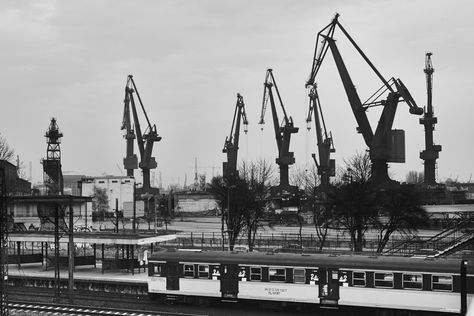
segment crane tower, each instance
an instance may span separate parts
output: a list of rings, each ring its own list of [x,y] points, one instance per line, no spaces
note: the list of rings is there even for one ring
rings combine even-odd
[[[426,75],[427,99],[427,105],[424,112],[424,116],[419,121],[421,125],[424,125],[425,133],[425,149],[420,153],[420,157],[424,162],[424,184],[429,185],[436,185],[435,174],[436,164],[436,160],[439,156],[439,152],[441,151],[441,145],[434,145],[433,140],[433,133],[437,119],[434,115],[432,103],[432,78],[434,70],[432,66],[431,57],[432,53],[426,53],[425,63],[425,67],[424,71]]]

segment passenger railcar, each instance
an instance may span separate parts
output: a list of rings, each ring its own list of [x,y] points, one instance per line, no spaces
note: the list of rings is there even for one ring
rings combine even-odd
[[[214,251],[184,252],[178,251],[156,252],[149,260],[148,292],[152,296],[176,299],[209,299],[213,298],[236,301],[242,299],[268,301],[278,301],[284,303],[311,303],[325,305],[340,305],[459,313],[461,306],[461,260],[443,259],[428,260],[402,257],[374,257],[354,255],[302,254],[293,254],[241,253]],[[467,305],[472,300],[474,291],[474,266],[470,262],[467,266]]]

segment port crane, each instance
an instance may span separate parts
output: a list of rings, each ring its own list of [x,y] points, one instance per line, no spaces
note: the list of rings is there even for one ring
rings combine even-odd
[[[240,128],[242,122],[245,134],[247,134],[248,128],[248,122],[245,110],[245,106],[242,95],[238,93],[237,98],[232,124],[229,136],[225,140],[224,147],[222,152],[227,154],[227,162],[223,162],[223,174],[224,178],[230,180],[234,179],[238,177],[237,164],[237,159],[239,146]]]
[[[312,156],[317,168],[317,172],[320,177],[320,182],[319,191],[322,197],[326,197],[328,190],[331,176],[335,176],[335,160],[331,158],[331,153],[335,152],[332,135],[327,132],[316,84],[314,82],[309,91],[309,104],[308,113],[306,121],[308,130],[311,129],[312,116],[314,115],[314,119],[317,141],[319,164],[314,152]]]
[[[142,170],[143,178],[142,189],[143,193],[150,193],[151,189],[150,180],[150,170],[157,168],[156,158],[151,156],[152,154],[154,143],[160,141],[161,139],[156,130],[156,125],[151,124],[139,94],[132,75],[128,75],[127,82],[125,89],[124,110],[124,115],[121,129],[126,131],[124,137],[126,139],[127,147],[126,156],[124,159],[124,167],[127,171],[127,176],[133,176],[133,171],[136,167],[138,159],[137,158],[133,151],[133,141],[136,137],[140,155],[140,161],[138,165]],[[147,122],[147,127],[144,134],[142,133],[134,97],[134,93],[136,94],[142,110]],[[130,118],[130,108],[131,108],[135,130],[133,130]]]
[[[273,197],[295,196],[298,192],[298,186],[290,186],[289,181],[289,166],[295,163],[294,153],[289,151],[291,135],[298,132],[299,128],[294,126],[292,118],[287,116],[282,100],[271,69],[267,69],[264,85],[264,89],[262,106],[259,124],[265,124],[264,118],[268,101],[270,102],[276,142],[278,149],[278,158],[276,158],[276,162],[279,166],[280,172],[280,181],[279,186],[273,187],[270,190]],[[283,115],[281,126],[279,121],[273,90],[275,90]]]
[[[424,113],[424,117],[419,120],[420,124],[424,125],[425,133],[425,149],[420,153],[420,157],[424,162],[424,185],[436,185],[435,173],[436,165],[436,160],[439,156],[439,152],[441,151],[441,145],[435,145],[433,142],[433,133],[437,119],[434,115],[432,103],[432,85],[434,68],[433,68],[431,59],[432,53],[426,53],[425,58],[425,67],[424,71],[426,75],[427,101],[427,105]]]
[[[404,101],[409,107],[409,113],[417,115],[423,114],[423,109],[418,107],[408,90],[400,79],[391,78],[388,82],[380,73],[344,28],[338,21],[339,14],[336,14],[335,18],[319,32],[317,36],[311,73],[310,77],[306,83],[306,87],[311,87],[314,83],[327,51],[331,51],[353,113],[358,124],[357,131],[361,133],[368,148],[372,165],[372,173],[370,181],[376,186],[389,186],[397,184],[388,177],[388,162],[405,162],[404,147],[404,130],[391,130],[399,101]],[[376,91],[363,103],[360,98],[334,39],[335,28],[338,27],[381,81],[383,86]],[[366,113],[367,109],[376,106],[384,107],[374,134]],[[387,92],[389,93],[385,99],[380,98]]]

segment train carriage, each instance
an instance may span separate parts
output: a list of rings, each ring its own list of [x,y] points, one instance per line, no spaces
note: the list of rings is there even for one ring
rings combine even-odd
[[[217,299],[234,301],[241,300],[277,301],[282,303],[356,306],[458,313],[461,308],[462,281],[460,272],[461,260],[443,259],[426,260],[417,258],[397,257],[376,257],[353,255],[304,254],[242,253],[214,251],[168,251],[156,253],[149,259],[148,291],[151,296],[185,300],[196,299],[200,300]],[[471,262],[467,265],[466,288],[466,301],[471,302],[474,291],[474,268]]]

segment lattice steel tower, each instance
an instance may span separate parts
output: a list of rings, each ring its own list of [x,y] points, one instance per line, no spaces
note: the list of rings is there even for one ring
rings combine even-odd
[[[51,122],[45,136],[47,139],[47,154],[46,158],[42,160],[43,168],[43,181],[47,188],[47,195],[63,195],[63,176],[61,167],[61,152],[60,148],[61,138],[63,135],[60,131],[55,118],[51,118]]]

